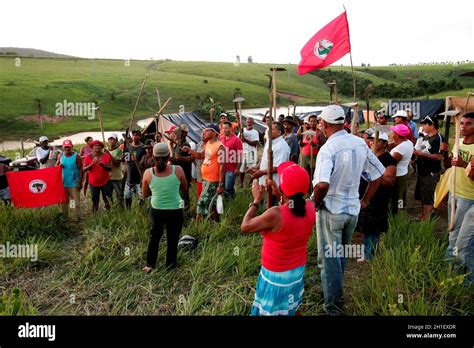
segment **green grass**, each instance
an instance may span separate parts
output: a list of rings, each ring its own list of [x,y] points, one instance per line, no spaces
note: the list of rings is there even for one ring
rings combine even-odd
[[[240,233],[240,224],[247,207],[250,191],[239,191],[235,202],[227,204],[221,223],[217,224],[206,221],[198,225],[191,220],[196,203],[187,214],[186,222],[182,235],[189,234],[199,239],[198,247],[191,251],[179,251],[178,256],[178,268],[168,272],[164,268],[166,245],[163,237],[158,257],[157,270],[147,275],[141,270],[144,265],[148,240],[149,218],[144,207],[134,206],[132,212],[117,210],[84,218],[80,224],[66,221],[55,207],[32,210],[17,210],[0,207],[0,241],[37,243],[39,247],[39,260],[35,263],[24,260],[0,260],[0,276],[7,292],[14,288],[21,289],[23,306],[32,314],[61,315],[248,315],[252,304],[260,265],[260,251],[262,240],[260,234],[244,235]],[[447,235],[437,236],[433,231],[435,222],[427,224],[413,224],[404,216],[391,220],[390,231],[383,236],[380,251],[375,260],[369,264],[349,260],[345,280],[348,315],[390,315],[399,314],[422,315],[473,314],[471,292],[461,284],[462,278],[449,272],[442,259],[446,245]],[[314,233],[309,244],[304,303],[301,309],[306,316],[322,313],[322,294],[319,270],[316,265],[316,239]],[[404,303],[398,304],[398,294],[403,294]],[[195,202],[195,193],[192,189],[192,202]]]
[[[379,255],[371,262],[353,296],[355,314],[362,315],[465,315],[474,313],[474,305],[472,301],[472,289],[462,285],[464,280],[464,274],[454,274],[444,260],[444,253],[447,247],[447,234],[439,235],[433,232],[436,220],[430,222],[414,223],[404,214],[396,218],[391,218],[389,233],[383,235],[379,250]],[[370,298],[370,304],[367,303]]]
[[[241,64],[235,67],[233,63],[163,61],[131,61],[127,67],[122,60],[54,59],[22,58],[20,67],[16,67],[14,57],[0,57],[0,139],[37,138],[41,133],[52,137],[61,136],[83,131],[99,130],[98,120],[89,120],[85,117],[70,117],[60,123],[45,123],[42,131],[38,125],[19,118],[21,116],[37,114],[34,98],[40,98],[44,106],[43,114],[54,115],[56,111],[55,105],[65,100],[69,102],[97,102],[101,105],[106,130],[126,129],[144,74],[149,74],[147,85],[136,115],[136,119],[150,117],[157,110],[156,89],[160,90],[161,99],[173,98],[165,112],[177,112],[182,104],[188,112],[195,108],[196,96],[210,96],[227,108],[233,109],[232,97],[235,89],[240,88],[246,100],[242,107],[264,107],[268,105],[267,84],[270,64]],[[421,79],[451,78],[474,68],[473,64],[457,66],[429,66],[356,68],[356,76],[371,80],[375,86],[386,83],[399,83]],[[296,65],[283,65],[289,71],[278,73],[277,87],[279,91],[295,95],[297,105],[312,105],[329,103],[329,91],[322,79],[312,75],[297,76]],[[466,89],[474,87],[473,78],[458,78]],[[442,93],[433,96],[442,98],[448,95],[465,95],[467,90]],[[278,103],[284,106],[295,102],[285,97],[279,97]],[[350,71],[350,67],[332,66],[333,71]],[[339,95],[342,102],[350,101],[352,97]],[[382,100],[372,100],[372,107],[377,108]]]

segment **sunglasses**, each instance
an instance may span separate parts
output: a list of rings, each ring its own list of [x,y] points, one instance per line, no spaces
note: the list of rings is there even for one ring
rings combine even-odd
[[[430,116],[426,116],[423,120],[423,124],[424,123],[427,121],[431,122],[433,125],[434,123]]]

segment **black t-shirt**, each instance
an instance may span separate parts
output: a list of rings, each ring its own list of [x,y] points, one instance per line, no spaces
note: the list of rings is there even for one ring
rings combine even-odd
[[[129,143],[128,148],[129,155],[125,153],[125,158],[128,163],[127,179],[127,183],[132,184],[140,184],[141,180],[141,176],[138,168],[137,167],[137,163],[141,163],[140,162],[145,153],[145,149],[143,145],[135,146]],[[131,160],[134,156],[136,160]]]
[[[381,184],[372,198],[368,207],[360,212],[357,230],[362,232],[365,234],[379,234],[388,230],[388,207],[389,201],[392,191],[392,187],[388,187]],[[387,152],[377,157],[386,169],[389,166],[396,166],[398,162]],[[360,199],[362,198],[366,190],[368,184],[365,180],[361,178],[359,190]]]
[[[383,186],[385,185],[380,185],[378,189],[374,195],[371,200],[370,205],[373,206],[382,211],[387,211],[388,203],[391,192],[391,187]],[[396,166],[397,164],[396,160],[391,156],[389,152],[385,152],[378,157],[379,160],[384,166],[386,168],[391,165]],[[359,194],[360,198],[362,198],[366,190],[368,183],[362,178],[361,178],[359,190]]]
[[[431,137],[425,135],[422,140],[420,145],[417,144],[416,149],[431,154],[440,154],[440,147],[443,140],[442,136],[438,133]],[[416,161],[417,165],[417,170],[420,175],[428,175],[431,173],[437,173],[441,171],[441,160],[434,160],[419,156],[418,156]]]
[[[192,180],[192,162],[188,162],[180,160],[176,160],[176,165],[178,165],[182,168],[188,183],[188,185],[190,185]],[[174,151],[175,157],[178,152],[180,157],[187,157],[192,156],[186,152],[182,151],[181,148],[185,146],[190,147],[190,144],[184,139],[182,139],[179,145],[179,146],[175,147]]]

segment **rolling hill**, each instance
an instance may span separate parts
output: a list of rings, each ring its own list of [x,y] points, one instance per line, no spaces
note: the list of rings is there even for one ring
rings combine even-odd
[[[265,107],[268,103],[268,82],[269,64],[241,64],[237,67],[232,63],[161,61],[130,61],[101,59],[59,58],[22,58],[19,66],[14,57],[0,57],[0,139],[13,139],[37,137],[40,133],[55,136],[98,129],[98,120],[89,120],[85,117],[69,116],[55,122],[45,122],[43,131],[39,129],[39,124],[30,122],[28,117],[36,114],[40,103],[44,115],[56,115],[56,103],[71,102],[98,103],[103,111],[105,129],[124,129],[129,120],[144,75],[150,74],[135,119],[148,117],[158,110],[156,92],[159,88],[161,100],[172,99],[165,112],[177,112],[180,107],[188,111],[195,109],[198,97],[210,96],[226,108],[233,108],[232,101],[235,89],[239,89],[246,100],[243,107]],[[469,77],[458,77],[461,73],[474,70],[474,63],[457,66],[440,66],[382,67],[356,68],[356,79],[370,81],[376,88],[385,84],[401,85],[419,80],[449,79],[456,78],[465,89],[432,93],[437,97],[452,95],[466,95],[466,88],[474,88],[474,79]],[[277,85],[280,95],[278,105],[296,104],[301,105],[321,105],[329,103],[329,90],[323,78],[309,74],[298,77],[295,65],[282,65],[288,70],[278,74]],[[324,71],[350,72],[350,67],[332,66]],[[371,102],[375,109],[384,98],[374,98]],[[351,93],[339,96],[342,101],[351,101]]]

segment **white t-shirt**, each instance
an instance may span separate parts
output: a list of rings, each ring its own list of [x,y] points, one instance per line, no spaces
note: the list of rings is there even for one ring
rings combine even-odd
[[[412,157],[414,148],[412,142],[408,140],[405,140],[405,141],[401,143],[391,150],[390,153],[393,157],[394,153],[398,153],[403,156],[397,164],[396,175],[398,177],[406,175],[408,172],[408,167]]]
[[[44,163],[45,164],[40,163],[40,168],[48,168],[52,166],[51,163],[53,161],[49,160],[50,150],[49,146],[48,149],[44,150],[42,147],[38,147],[36,150],[36,157],[38,161],[38,162],[45,157],[49,159]]]
[[[282,136],[280,136],[272,141],[273,163],[273,167],[276,168],[281,164],[289,160],[290,154],[290,148]],[[262,158],[259,169],[264,170],[268,169],[268,140],[264,148]],[[273,180],[278,186],[279,184],[278,173],[273,173]],[[264,186],[266,177],[266,175],[259,178],[259,184]]]
[[[253,129],[249,130],[246,127],[243,132],[243,137],[250,141],[259,141],[259,134],[257,130]],[[243,142],[243,153],[246,154],[253,152],[256,150],[256,146],[252,146],[245,142]]]

